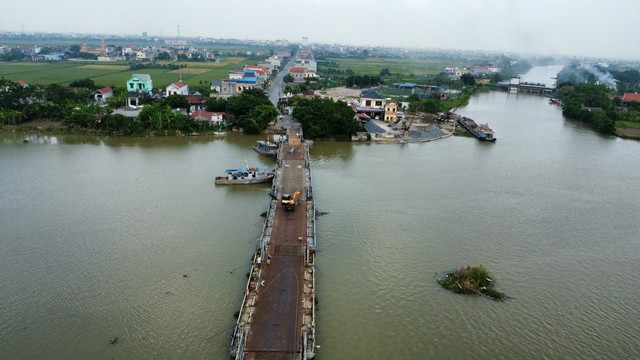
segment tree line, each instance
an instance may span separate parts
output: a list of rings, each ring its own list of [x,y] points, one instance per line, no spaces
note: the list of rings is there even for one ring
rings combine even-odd
[[[90,79],[80,80],[72,83],[66,88],[58,84],[51,84],[46,86],[32,85],[24,87],[4,78],[0,78],[0,124],[11,125],[19,125],[32,120],[51,120],[56,121],[65,128],[71,130],[86,130],[100,132],[112,135],[132,135],[136,136],[148,134],[170,135],[178,131],[184,133],[213,131],[219,129],[206,121],[197,121],[188,116],[189,103],[185,96],[176,94],[160,100],[153,100],[147,97],[142,100],[144,106],[137,117],[128,117],[118,114],[112,114],[114,110],[125,105],[126,93],[125,88],[114,88],[114,96],[107,99],[106,107],[94,102],[91,95],[98,86]],[[208,111],[227,113],[226,122],[228,126],[241,128],[248,133],[258,133],[264,130],[273,119],[277,116],[278,112],[262,89],[250,89],[237,96],[232,97],[227,100],[207,99]]]
[[[295,106],[293,115],[301,124],[306,138],[314,139],[335,138],[339,140],[349,140],[358,131],[362,130],[362,126],[359,121],[355,118],[355,112],[349,105],[342,101],[335,101],[331,99],[305,98],[292,98],[289,104]]]

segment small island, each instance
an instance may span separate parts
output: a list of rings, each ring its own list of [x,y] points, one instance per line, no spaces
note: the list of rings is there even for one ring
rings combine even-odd
[[[494,289],[494,282],[493,278],[483,265],[471,266],[467,265],[460,268],[454,272],[449,273],[442,279],[437,281],[446,289],[462,294],[475,294],[485,296],[497,301],[503,301],[508,297],[503,293],[499,292]]]

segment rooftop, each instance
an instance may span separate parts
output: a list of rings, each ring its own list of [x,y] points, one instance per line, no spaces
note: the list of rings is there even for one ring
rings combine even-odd
[[[361,98],[372,99],[379,99],[383,100],[386,98],[373,90],[366,90],[362,92],[360,96]]]

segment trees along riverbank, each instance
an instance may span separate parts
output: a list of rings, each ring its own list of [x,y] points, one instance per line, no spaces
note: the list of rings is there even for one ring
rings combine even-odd
[[[198,121],[189,117],[184,110],[190,105],[183,95],[171,95],[164,99],[153,100],[149,99],[143,100],[144,105],[138,116],[134,118],[112,113],[115,109],[125,106],[126,93],[123,88],[114,88],[114,96],[107,99],[106,107],[93,101],[90,96],[97,87],[92,80],[84,80],[77,83],[75,87],[63,87],[57,84],[42,86],[36,85],[22,86],[1,77],[0,82],[0,120],[0,125],[10,125],[12,130],[23,131],[42,131],[60,133],[89,133],[111,135],[143,136],[150,135],[161,136],[183,134],[207,134],[220,129],[220,126],[213,125],[206,121]],[[244,91],[241,95],[225,100],[209,99],[210,105],[217,111],[227,113],[227,126],[243,128],[246,133],[258,133],[264,130],[269,122],[279,114],[264,92],[258,88]],[[44,129],[30,123],[46,121],[47,125]]]
[[[619,71],[603,69],[596,66],[584,67],[577,64],[571,64],[564,67],[557,75],[558,87],[558,96],[562,101],[563,115],[569,118],[582,121],[592,126],[595,131],[608,135],[615,135],[640,139],[640,132],[636,131],[640,126],[640,104],[633,102],[622,104],[622,93],[637,91],[640,87],[640,73],[636,70],[629,70]]]
[[[342,101],[335,101],[331,99],[305,98],[298,97],[289,99],[289,105],[294,106],[293,116],[301,123],[305,138],[318,139],[334,138],[338,140],[350,140],[352,136],[358,131],[362,130],[362,126],[358,120],[354,119],[355,113],[349,105]]]
[[[620,97],[616,95],[611,89],[604,85],[600,85],[585,83],[578,84],[568,83],[563,83],[559,88],[558,93],[563,105],[563,115],[569,118],[582,121],[592,126],[594,130],[600,133],[608,135],[618,135],[617,128],[634,128],[637,126],[627,126],[630,124],[636,125],[640,128],[640,104],[629,104],[627,108],[623,110]]]

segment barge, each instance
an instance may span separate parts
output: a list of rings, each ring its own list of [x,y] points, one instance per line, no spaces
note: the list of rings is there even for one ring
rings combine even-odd
[[[493,130],[486,124],[476,124],[474,120],[467,118],[463,116],[458,119],[458,123],[461,125],[473,135],[480,140],[483,141],[495,142],[497,140],[494,136]]]

